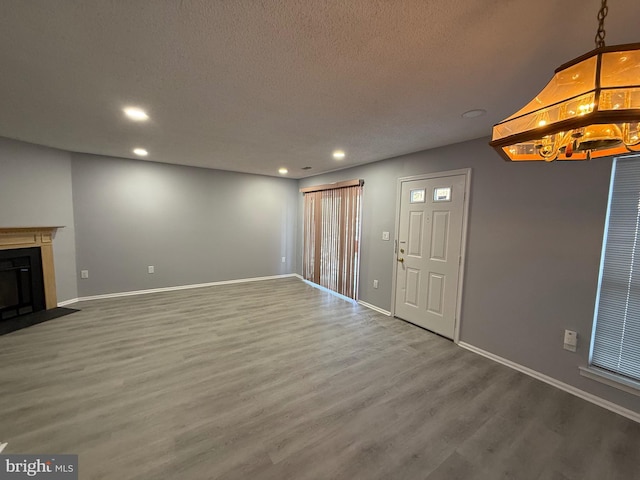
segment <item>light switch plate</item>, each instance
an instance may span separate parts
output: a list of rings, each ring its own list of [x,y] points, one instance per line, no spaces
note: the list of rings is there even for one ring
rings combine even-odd
[[[88,270],[81,270],[81,278],[83,279],[87,279],[89,278],[89,274]]]
[[[148,266],[148,273],[150,274],[154,274],[155,272],[155,267],[153,266]]]
[[[565,330],[564,339],[564,349],[570,351],[575,352],[577,348],[577,332],[569,330]]]
[[[382,240],[387,241],[391,240],[390,239],[390,232],[384,231],[382,233]]]

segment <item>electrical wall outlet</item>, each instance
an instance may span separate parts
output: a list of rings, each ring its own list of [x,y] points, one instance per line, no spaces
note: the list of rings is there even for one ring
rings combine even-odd
[[[153,266],[148,266],[148,273],[150,274],[154,274],[155,272],[155,267]]]
[[[377,289],[379,284],[377,279],[375,280],[373,280],[373,288],[376,289]]]
[[[81,270],[81,278],[83,279],[87,279],[89,278],[89,274],[88,270]]]
[[[577,348],[577,332],[568,330],[565,330],[564,337],[564,349],[569,351],[576,352]]]

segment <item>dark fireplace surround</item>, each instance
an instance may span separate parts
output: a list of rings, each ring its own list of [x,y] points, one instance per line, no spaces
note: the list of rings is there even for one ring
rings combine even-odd
[[[41,252],[39,247],[30,247],[5,250],[0,250],[0,321],[40,311],[45,309],[44,283],[43,278]]]

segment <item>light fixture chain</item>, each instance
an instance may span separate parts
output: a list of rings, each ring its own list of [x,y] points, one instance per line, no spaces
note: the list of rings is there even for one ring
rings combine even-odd
[[[601,48],[605,46],[605,37],[606,33],[604,29],[604,21],[608,13],[607,0],[602,0],[600,9],[597,16],[598,20],[598,29],[596,34],[595,39],[596,48]]]

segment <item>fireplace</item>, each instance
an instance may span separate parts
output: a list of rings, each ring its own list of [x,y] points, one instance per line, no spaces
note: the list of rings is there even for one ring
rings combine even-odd
[[[38,247],[0,250],[0,320],[4,320],[19,316],[37,312],[45,309],[44,290],[41,253]]]
[[[57,306],[57,300],[53,251],[53,242],[56,230],[63,227],[0,227],[0,335],[10,334],[15,331],[61,317],[77,311],[77,310]]]
[[[53,254],[53,240],[57,229],[63,227],[0,227],[0,320],[28,314],[30,308],[34,312],[45,309],[49,310],[57,307],[57,300]]]

